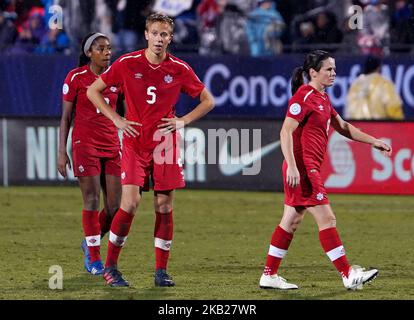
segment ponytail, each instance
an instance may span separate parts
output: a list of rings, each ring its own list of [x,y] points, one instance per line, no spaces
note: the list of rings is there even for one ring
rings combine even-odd
[[[334,57],[331,54],[325,51],[321,50],[314,50],[306,55],[305,60],[302,66],[295,68],[292,75],[291,86],[292,94],[293,96],[300,86],[304,84],[304,75],[307,79],[307,81],[311,81],[310,73],[310,69],[314,69],[315,71],[319,72],[322,66],[324,60]]]
[[[90,62],[90,58],[86,56],[84,52],[81,52],[79,56],[78,63],[78,67],[81,67],[88,64]]]
[[[84,48],[87,40],[90,37],[95,33],[88,33],[84,38],[81,43],[80,53],[78,61],[78,67],[81,67],[88,64],[91,60],[85,53],[84,50],[85,52]]]
[[[295,68],[292,75],[291,86],[292,95],[296,94],[295,93],[304,82],[303,74],[304,70],[302,66]]]

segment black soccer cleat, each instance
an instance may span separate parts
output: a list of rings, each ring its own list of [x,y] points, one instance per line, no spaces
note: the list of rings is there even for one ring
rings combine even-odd
[[[155,277],[154,282],[156,287],[171,287],[175,286],[175,284],[171,277],[167,274],[165,269],[157,269],[155,273]]]
[[[127,281],[123,278],[122,273],[115,267],[116,266],[106,267],[103,273],[103,277],[108,285],[112,287],[128,287],[129,285],[128,281]]]

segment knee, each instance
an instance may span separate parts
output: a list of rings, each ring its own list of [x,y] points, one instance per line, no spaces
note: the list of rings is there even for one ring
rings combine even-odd
[[[289,232],[291,233],[295,233],[297,230],[299,226],[299,223],[292,223],[290,227],[290,228]]]
[[[169,202],[165,203],[161,203],[156,205],[155,207],[155,211],[158,212],[165,214],[163,213],[168,213],[172,211],[173,209],[172,203],[168,203]]]
[[[300,224],[303,219],[303,215],[300,215],[291,220],[285,221],[282,218],[280,225],[283,229],[289,233],[295,233],[298,228]]]
[[[290,226],[290,231],[291,233],[295,233],[303,219],[303,216],[301,216],[293,220]]]
[[[84,195],[84,206],[86,210],[88,210],[95,211],[99,209],[99,194],[91,193],[86,193],[88,194]]]
[[[330,219],[329,223],[332,228],[335,227],[336,227],[336,217],[334,216]]]
[[[138,204],[136,202],[132,201],[124,201],[126,202],[122,202],[121,207],[124,211],[130,214],[135,214],[138,207]]]
[[[140,202],[141,198],[142,197],[138,197],[138,199],[129,198],[125,199],[122,199],[121,203],[121,207],[122,209],[130,214],[135,214]]]
[[[335,228],[336,226],[336,217],[333,215],[329,215],[323,219],[323,225],[319,227],[321,228],[319,229]]]

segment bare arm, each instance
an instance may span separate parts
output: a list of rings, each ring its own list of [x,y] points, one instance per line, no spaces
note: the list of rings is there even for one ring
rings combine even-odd
[[[388,156],[391,156],[392,152],[392,148],[387,144],[381,140],[377,139],[374,137],[361,131],[351,124],[345,121],[338,115],[331,118],[331,123],[335,130],[342,135],[352,140],[360,142],[369,144],[383,153]]]
[[[165,129],[162,131],[165,133],[174,131],[179,129],[201,118],[213,109],[215,104],[214,98],[207,88],[204,88],[200,94],[200,103],[192,111],[188,113],[184,116],[180,118],[162,118],[161,120],[165,122],[157,127]]]
[[[199,119],[205,115],[213,109],[215,105],[215,103],[214,99],[212,95],[208,90],[207,88],[204,88],[202,92],[200,94],[200,103],[190,112],[181,118],[184,122],[186,126],[187,125]]]
[[[87,89],[87,97],[101,113],[111,120],[117,128],[123,131],[127,136],[131,136],[135,137],[139,134],[133,126],[136,125],[142,126],[139,123],[127,120],[122,117],[107,104],[104,99],[102,93],[107,86],[101,78],[99,78]]]
[[[299,185],[300,181],[300,175],[296,163],[293,150],[293,133],[297,128],[299,126],[299,122],[289,117],[286,117],[283,124],[280,134],[281,142],[281,147],[285,160],[287,164],[287,171],[286,180],[289,186],[292,187]]]
[[[73,102],[63,101],[61,121],[60,122],[59,140],[58,161],[58,170],[61,175],[66,178],[67,174],[66,167],[68,164],[70,169],[70,163],[69,158],[67,154],[66,147],[68,136],[72,120]]]

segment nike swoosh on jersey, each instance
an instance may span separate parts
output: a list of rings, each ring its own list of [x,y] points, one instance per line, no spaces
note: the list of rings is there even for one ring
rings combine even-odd
[[[245,168],[253,164],[280,146],[280,140],[269,144],[263,147],[241,155],[235,157],[231,156],[228,152],[228,142],[223,143],[219,153],[219,167],[221,172],[226,176],[231,176],[236,174],[240,172]]]

